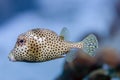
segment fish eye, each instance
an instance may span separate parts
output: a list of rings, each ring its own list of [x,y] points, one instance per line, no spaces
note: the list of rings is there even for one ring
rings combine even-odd
[[[25,41],[23,40],[18,41],[21,43],[22,43]]]
[[[17,45],[24,45],[26,41],[25,39],[18,39],[17,43],[19,44]]]

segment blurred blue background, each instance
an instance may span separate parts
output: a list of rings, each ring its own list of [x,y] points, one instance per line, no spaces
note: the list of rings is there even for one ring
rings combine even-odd
[[[110,35],[109,33],[109,29],[116,18],[117,17],[116,4],[120,1],[118,0],[0,0],[0,80],[54,80],[62,71],[63,64],[65,60],[66,59],[58,59],[42,63],[28,63],[14,62],[10,62],[8,59],[8,55],[9,53],[13,48],[15,44],[18,35],[30,29],[35,28],[47,28],[52,30],[59,34],[61,30],[63,27],[67,27],[69,29],[70,33],[70,41],[79,41],[77,40],[84,36],[83,35],[87,33],[94,32],[104,37],[108,37]]]

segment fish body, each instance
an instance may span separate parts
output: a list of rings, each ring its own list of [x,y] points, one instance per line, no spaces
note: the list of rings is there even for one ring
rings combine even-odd
[[[33,29],[19,35],[16,43],[14,48],[9,55],[10,56],[8,56],[11,61],[15,61],[30,62],[43,62],[63,57],[63,55],[68,53],[69,55],[70,50],[73,48],[78,48],[82,49],[86,52],[91,56],[95,55],[94,54],[95,49],[98,47],[98,43],[96,37],[92,34],[90,35],[82,41],[80,42],[76,42],[78,43],[71,42],[64,40],[64,36],[60,36],[55,33],[54,31],[48,29],[36,28],[38,29]]]

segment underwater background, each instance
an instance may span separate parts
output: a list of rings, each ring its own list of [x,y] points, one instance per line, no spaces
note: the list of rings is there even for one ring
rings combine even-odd
[[[118,0],[0,0],[0,80],[120,80],[120,65],[119,67],[120,59],[120,34],[120,1]],[[8,56],[8,55],[13,48],[17,39],[18,35],[30,29],[37,28],[46,28],[55,31],[58,35],[63,27],[67,27],[70,33],[69,40],[77,42],[81,40],[87,35],[91,33],[93,33],[97,36],[99,43],[99,47],[96,58],[92,58],[79,51],[77,52],[79,56],[71,63],[69,63],[65,62],[65,58],[63,58],[41,63],[31,63],[17,62],[13,62],[9,61]]]

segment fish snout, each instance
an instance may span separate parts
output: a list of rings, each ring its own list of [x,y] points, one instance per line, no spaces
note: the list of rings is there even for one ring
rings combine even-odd
[[[15,62],[16,60],[13,54],[11,52],[8,57],[10,61]]]

